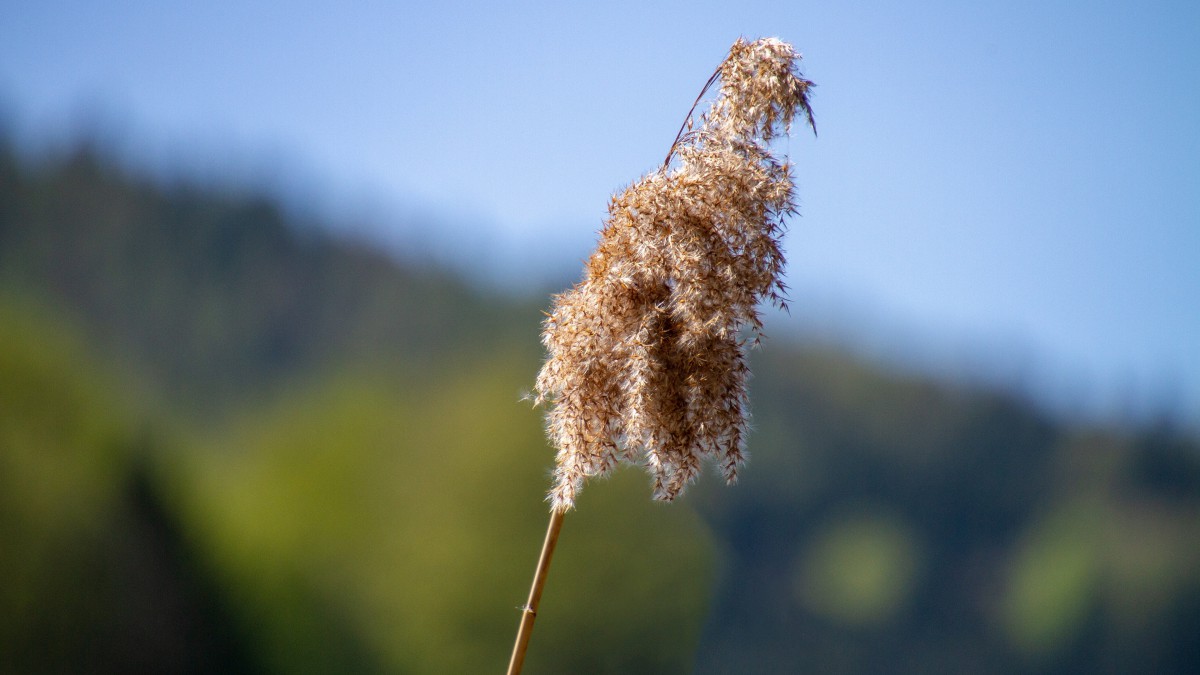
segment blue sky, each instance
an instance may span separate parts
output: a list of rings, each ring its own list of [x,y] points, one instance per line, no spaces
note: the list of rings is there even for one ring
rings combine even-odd
[[[146,163],[277,182],[330,212],[377,223],[376,234],[401,247],[416,237],[458,252],[460,264],[547,274],[577,269],[599,227],[609,195],[659,163],[695,94],[737,36],[780,36],[805,53],[804,73],[818,84],[813,101],[821,137],[798,133],[784,144],[797,166],[801,211],[787,239],[793,319],[882,355],[949,370],[990,369],[1017,384],[1053,394],[1060,406],[1124,413],[1165,404],[1200,420],[1200,29],[1200,2],[755,2],[602,3],[50,2],[0,4],[0,105],[23,138],[45,140],[69,132],[82,111],[104,111],[128,151]],[[401,232],[416,213],[435,231]]]

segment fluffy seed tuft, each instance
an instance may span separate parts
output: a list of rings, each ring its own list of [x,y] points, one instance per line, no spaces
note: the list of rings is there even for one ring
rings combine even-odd
[[[721,87],[707,112],[678,137],[662,169],[644,177],[613,198],[598,247],[587,262],[582,281],[555,298],[541,335],[549,355],[536,380],[536,401],[549,403],[546,432],[557,449],[554,485],[548,496],[554,511],[569,510],[587,477],[604,475],[622,462],[644,463],[653,478],[653,497],[670,501],[699,475],[705,457],[716,461],[731,484],[744,460],[747,407],[746,333],[757,341],[762,327],[757,305],[765,299],[783,306],[781,238],[787,216],[795,212],[790,165],[772,155],[769,140],[787,131],[796,115],[813,125],[808,93],[813,84],[798,74],[799,54],[788,44],[770,37],[752,42],[737,40],[715,75]]]

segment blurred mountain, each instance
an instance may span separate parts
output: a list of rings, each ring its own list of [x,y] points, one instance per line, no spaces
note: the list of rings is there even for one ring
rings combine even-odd
[[[515,330],[536,336],[536,322],[513,322],[514,306],[501,306],[435,268],[407,269],[364,245],[332,240],[322,228],[286,223],[283,210],[267,196],[180,184],[164,185],[128,174],[96,147],[85,143],[63,156],[25,165],[11,152],[0,151],[0,287],[64,310],[86,330],[89,341],[115,357],[156,397],[165,396],[170,403],[205,409],[237,400],[300,373],[331,366],[336,361],[384,360],[421,370],[431,357],[463,353],[467,341],[485,335],[507,340]],[[538,316],[532,304],[523,311]]]
[[[65,155],[34,160],[19,156],[0,139],[0,666],[0,672],[494,672],[503,668],[545,524],[544,492],[553,452],[542,439],[540,413],[518,400],[538,368],[541,297],[525,300],[488,292],[432,265],[399,262],[365,245],[335,237],[326,224],[299,222],[269,196],[138,176],[86,142]],[[630,469],[588,488],[566,524],[527,663],[527,673],[801,672],[1192,673],[1200,669],[1200,442],[1166,425],[1144,428],[1071,426],[1012,394],[885,371],[832,347],[776,340],[754,355],[752,459],[739,485],[729,489],[708,476],[677,505],[652,503],[644,476]]]

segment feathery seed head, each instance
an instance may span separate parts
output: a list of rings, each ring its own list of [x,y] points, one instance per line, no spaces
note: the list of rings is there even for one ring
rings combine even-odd
[[[704,458],[716,460],[728,482],[735,481],[744,456],[747,410],[745,330],[757,341],[762,326],[756,305],[764,298],[783,306],[781,239],[785,217],[795,212],[790,166],[774,157],[768,141],[788,129],[797,114],[813,125],[807,92],[813,84],[798,74],[799,55],[788,43],[769,38],[750,42],[738,39],[714,77],[722,82],[716,98],[694,128],[678,137],[665,167],[646,176],[613,197],[597,249],[588,260],[581,282],[554,298],[553,310],[544,321],[542,339],[549,355],[536,380],[536,401],[549,403],[546,432],[557,449],[555,482],[549,496],[553,510],[568,511],[587,477],[603,475],[622,462],[644,463],[654,480],[653,497],[670,501],[698,476]]]

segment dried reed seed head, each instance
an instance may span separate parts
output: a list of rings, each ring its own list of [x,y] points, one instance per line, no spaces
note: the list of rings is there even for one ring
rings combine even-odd
[[[744,460],[747,408],[745,330],[757,341],[762,326],[756,305],[764,299],[783,305],[781,236],[785,217],[794,212],[793,187],[789,166],[774,156],[767,142],[788,129],[796,114],[813,124],[807,93],[812,84],[798,75],[799,54],[787,43],[771,38],[750,42],[738,39],[718,71],[720,90],[695,129],[679,137],[672,151],[678,162],[646,176],[612,198],[598,247],[588,260],[583,279],[570,290],[555,297],[541,337],[549,355],[535,382],[538,402],[550,401],[546,431],[557,449],[555,481],[549,495],[553,510],[569,510],[587,477],[604,475],[622,462],[644,463],[653,478],[655,499],[673,500],[699,475],[704,458],[715,460],[730,483]]]

